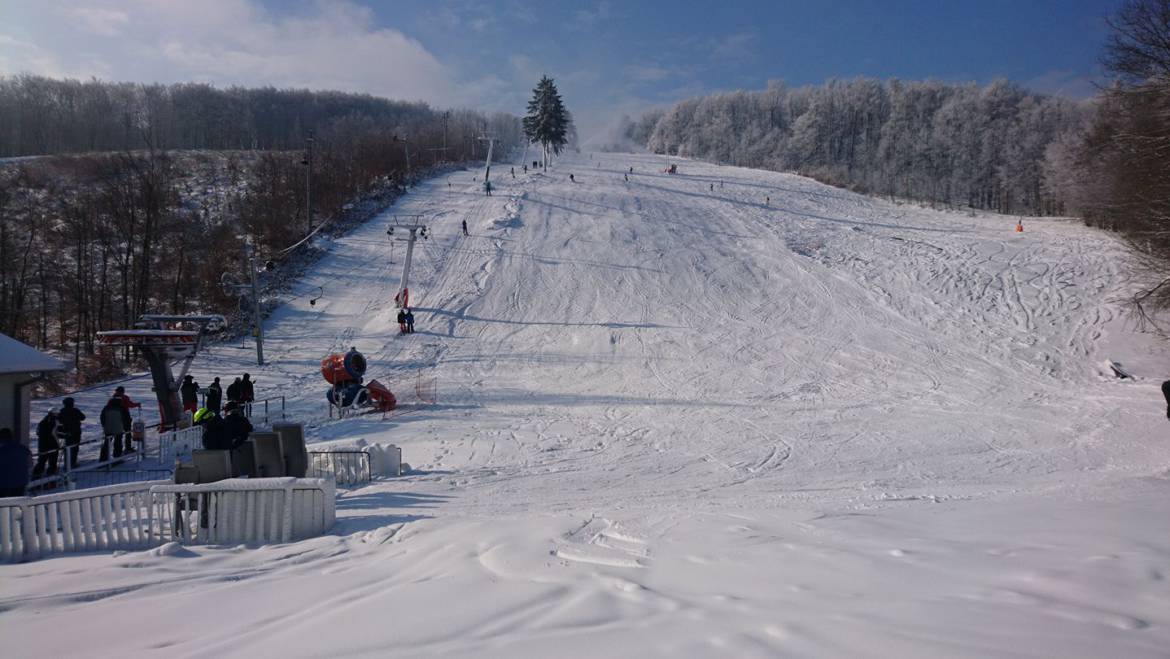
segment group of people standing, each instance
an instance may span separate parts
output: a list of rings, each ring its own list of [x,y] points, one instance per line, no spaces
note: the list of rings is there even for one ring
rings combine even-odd
[[[254,383],[249,373],[244,373],[242,378],[237,377],[226,389],[227,403],[223,404],[224,394],[218,376],[203,392],[205,396],[203,407],[198,406],[199,385],[190,375],[186,375],[180,389],[185,410],[192,412],[192,423],[203,427],[203,448],[210,450],[219,450],[235,448],[244,442],[253,428],[247,417],[251,404],[255,400]]]
[[[403,334],[414,333],[414,316],[412,312],[409,308],[405,307],[399,310],[397,318],[400,328],[400,332]]]
[[[186,375],[180,389],[180,394],[184,411],[194,414],[199,410],[199,396],[201,392],[205,395],[204,407],[210,411],[217,414],[221,412],[224,396],[224,392],[218,376],[214,378],[212,384],[205,389],[201,389],[197,381],[190,375]],[[242,377],[238,377],[227,387],[226,396],[229,403],[236,403],[240,406],[246,408],[255,400],[254,389],[254,382],[250,377],[250,373],[244,373]]]
[[[65,397],[60,410],[50,409],[36,426],[38,456],[32,470],[32,479],[56,475],[63,452],[70,469],[78,467],[78,454],[82,432],[82,422],[88,417],[76,406],[73,397]],[[117,458],[126,453],[134,453],[133,422],[130,409],[142,407],[126,394],[124,387],[119,386],[99,414],[103,432],[103,442],[99,459],[104,462],[110,458],[110,445],[113,444],[113,457]]]

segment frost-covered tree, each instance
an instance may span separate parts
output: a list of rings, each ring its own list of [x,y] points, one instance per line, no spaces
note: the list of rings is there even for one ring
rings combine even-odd
[[[547,76],[543,76],[533,91],[533,96],[527,107],[527,114],[523,119],[523,125],[526,137],[532,142],[541,144],[543,153],[543,164],[546,169],[551,154],[559,154],[567,143],[571,121],[571,116],[566,109],[553,80]]]
[[[833,184],[869,192],[927,201],[939,205],[957,205],[1011,212],[1041,214],[1054,212],[1061,206],[1053,196],[1058,187],[1044,185],[1047,146],[1070,130],[1078,130],[1091,107],[1066,99],[1035,94],[1002,80],[986,86],[945,84],[937,81],[914,82],[836,79],[818,87],[791,88],[774,81],[764,91],[723,93],[680,101],[666,111],[655,111],[627,125],[627,137],[655,152],[702,158],[738,165],[797,171]]]

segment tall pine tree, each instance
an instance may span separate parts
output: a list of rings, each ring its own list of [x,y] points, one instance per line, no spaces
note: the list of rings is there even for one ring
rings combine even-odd
[[[550,153],[559,154],[566,143],[570,124],[570,117],[552,79],[543,75],[540,81],[533,91],[533,96],[527,107],[527,114],[523,120],[523,126],[526,136],[530,142],[540,143],[544,154],[543,163],[546,170]]]

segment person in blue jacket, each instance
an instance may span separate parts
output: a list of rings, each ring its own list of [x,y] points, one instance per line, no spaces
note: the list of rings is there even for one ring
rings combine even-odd
[[[23,496],[29,481],[32,464],[31,454],[28,448],[16,440],[13,431],[9,428],[0,428],[0,497],[14,497]]]

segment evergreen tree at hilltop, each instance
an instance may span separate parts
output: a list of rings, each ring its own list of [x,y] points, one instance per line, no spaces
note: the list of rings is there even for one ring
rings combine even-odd
[[[523,120],[523,126],[526,137],[532,142],[540,143],[544,153],[543,163],[546,170],[550,153],[559,154],[567,141],[571,125],[571,116],[565,107],[553,80],[545,75],[533,90],[533,96],[527,107],[527,114]]]

